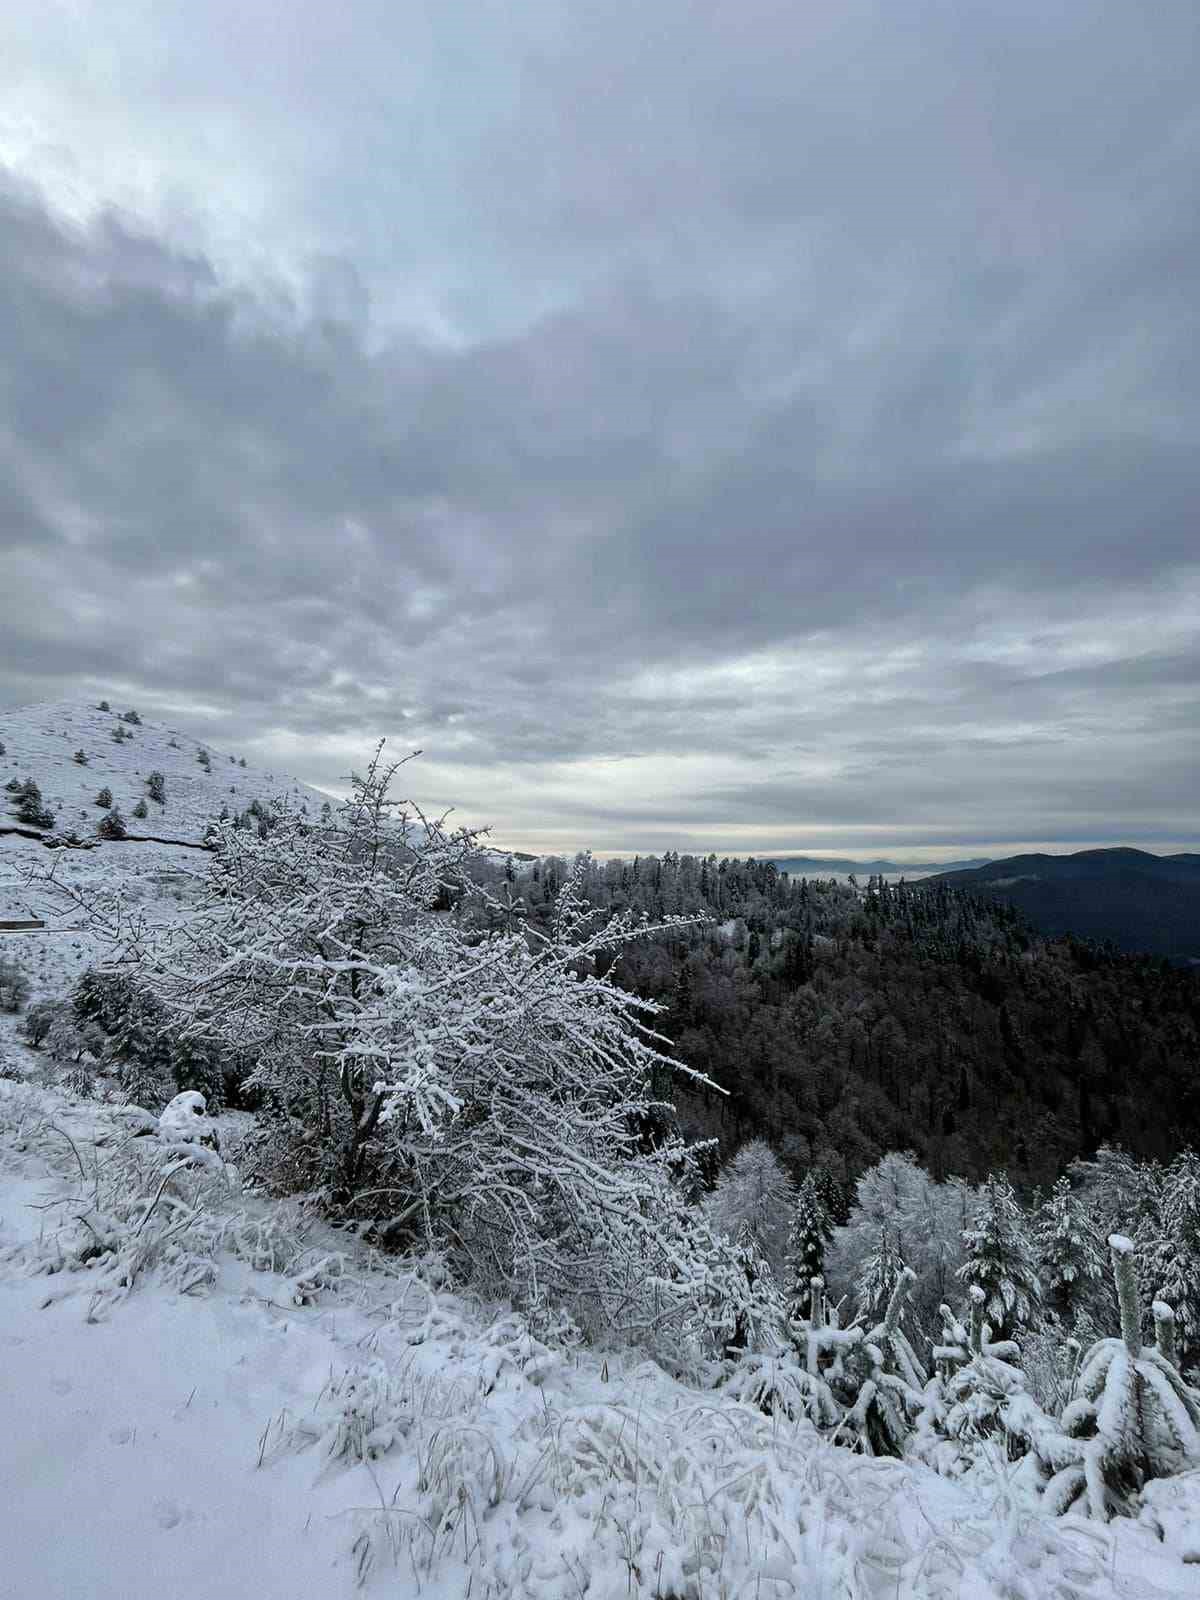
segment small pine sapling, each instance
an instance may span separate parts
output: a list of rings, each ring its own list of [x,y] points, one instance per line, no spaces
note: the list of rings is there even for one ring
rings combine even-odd
[[[149,798],[161,806],[165,806],[166,801],[165,776],[162,771],[156,769],[151,771],[146,780],[146,787]]]
[[[113,805],[113,796],[111,788],[105,786],[99,790],[95,798],[94,804],[103,809],[110,809]]]
[[[148,808],[144,798],[140,798],[133,809],[132,815],[140,820],[142,820],[148,817]]]
[[[77,749],[74,753],[73,760],[77,765],[86,766],[89,764],[89,759],[86,753],[83,749]]]
[[[834,1395],[847,1407],[834,1439],[873,1456],[902,1457],[922,1407],[927,1377],[900,1326],[904,1305],[916,1280],[916,1273],[904,1266],[898,1273],[882,1320],[866,1332],[847,1354],[841,1377],[830,1382]]]

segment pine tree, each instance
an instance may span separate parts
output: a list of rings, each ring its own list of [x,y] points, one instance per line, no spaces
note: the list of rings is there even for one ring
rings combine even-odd
[[[1149,1235],[1144,1246],[1149,1284],[1158,1299],[1173,1307],[1181,1355],[1185,1365],[1200,1361],[1200,1154],[1189,1150],[1176,1157],[1165,1173],[1162,1196],[1161,1227]]]
[[[1027,1237],[1027,1222],[1005,1173],[991,1174],[982,1188],[976,1213],[962,1234],[968,1257],[956,1274],[964,1283],[981,1287],[985,1293],[984,1311],[994,1339],[1008,1339],[1034,1319],[1041,1304],[1042,1292],[1031,1245]]]
[[[140,798],[133,809],[132,815],[139,819],[145,819],[148,815],[148,808],[144,798]]]
[[[810,1171],[805,1177],[798,1191],[788,1237],[785,1265],[785,1282],[788,1298],[794,1314],[806,1315],[810,1309],[812,1278],[823,1276],[825,1251],[833,1233],[833,1224],[823,1200],[814,1174]]]
[[[158,804],[165,806],[166,801],[165,782],[165,776],[160,770],[155,769],[151,771],[146,780],[147,791],[149,798]]]
[[[874,1245],[864,1257],[855,1281],[858,1314],[871,1324],[885,1315],[901,1275],[906,1269],[898,1238],[894,1230],[885,1223],[878,1226]]]
[[[1073,1325],[1080,1313],[1094,1305],[1099,1287],[1107,1280],[1107,1270],[1103,1238],[1085,1203],[1072,1187],[1066,1175],[1059,1179],[1034,1219],[1033,1236],[1040,1279],[1047,1304],[1069,1326]]]
[[[106,786],[100,789],[95,798],[95,805],[106,810],[113,806],[113,795],[110,787]]]
[[[115,841],[123,840],[128,836],[125,821],[118,807],[113,806],[100,821],[97,827],[97,832],[100,837],[106,840]]]

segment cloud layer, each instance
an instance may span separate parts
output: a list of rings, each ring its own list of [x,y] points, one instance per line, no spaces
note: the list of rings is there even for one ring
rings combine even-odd
[[[1195,6],[1163,0],[1148,16],[1078,0],[965,8],[933,0],[814,7],[576,4],[428,5],[139,7],[0,19],[0,55],[11,75],[0,114],[0,621],[5,639],[0,704],[108,692],[201,724],[213,741],[268,753],[329,787],[381,736],[428,753],[411,775],[419,794],[523,847],[974,850],[1032,843],[1198,844],[1200,301],[1200,128],[1191,76],[1200,36]]]

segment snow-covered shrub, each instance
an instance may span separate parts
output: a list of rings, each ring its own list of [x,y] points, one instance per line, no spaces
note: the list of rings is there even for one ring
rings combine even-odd
[[[207,1108],[204,1096],[196,1091],[187,1091],[176,1095],[163,1110],[158,1119],[158,1130],[161,1138],[172,1143],[200,1143],[219,1150],[219,1139],[216,1128],[207,1114]]]
[[[42,1001],[28,1007],[19,1026],[19,1031],[31,1048],[38,1049],[45,1041],[60,1013],[61,1003]]]
[[[94,802],[97,807],[107,810],[113,806],[113,794],[111,788],[106,785],[98,791]]]
[[[285,808],[265,837],[218,822],[206,896],[183,930],[134,931],[124,954],[176,1035],[247,1057],[274,1143],[334,1203],[390,1222],[412,1242],[441,1250],[486,1291],[565,1302],[582,1325],[660,1341],[712,1336],[710,1298],[721,1274],[736,1278],[728,1252],[684,1205],[676,1183],[690,1168],[688,1153],[652,1131],[670,1115],[662,1093],[676,1067],[651,1023],[659,1008],[621,989],[595,969],[648,929],[630,913],[602,925],[582,894],[586,858],[567,876],[546,931],[522,927],[486,933],[441,909],[469,889],[466,870],[477,841],[388,798],[391,768],[378,753],[335,819],[316,827]]]
[[[221,1229],[217,1214],[227,1205],[234,1178],[215,1153],[200,1146],[127,1137],[112,1150],[91,1149],[87,1161],[77,1145],[67,1139],[75,1167],[60,1162],[65,1174],[60,1198],[46,1212],[46,1228],[36,1240],[11,1252],[26,1273],[56,1278],[43,1299],[44,1306],[76,1294],[89,1295],[88,1320],[95,1320],[130,1294],[141,1277],[152,1272],[181,1293],[203,1292],[214,1281]]]
[[[1140,1492],[1148,1481],[1200,1466],[1200,1394],[1185,1383],[1167,1353],[1143,1344],[1133,1242],[1115,1233],[1109,1239],[1121,1316],[1121,1337],[1098,1340],[1085,1357],[1072,1401],[1064,1408],[1058,1427],[1032,1430],[1031,1442],[1046,1505],[1055,1513],[1078,1507],[1100,1521],[1114,1514],[1133,1514]],[[1160,1340],[1167,1343],[1168,1307],[1159,1310]]]
[[[25,1004],[31,991],[30,982],[22,967],[14,960],[0,956],[0,1011],[16,1014]]]

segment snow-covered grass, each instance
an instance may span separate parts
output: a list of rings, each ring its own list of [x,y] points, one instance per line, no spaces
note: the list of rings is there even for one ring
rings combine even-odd
[[[1200,1595],[1200,1566],[1188,1565],[1200,1497],[1195,1474],[1154,1486],[1143,1518],[1105,1527],[1044,1515],[1010,1468],[985,1456],[965,1479],[951,1483],[913,1462],[873,1461],[822,1440],[808,1422],[765,1413],[737,1388],[694,1388],[631,1351],[598,1351],[533,1331],[519,1314],[456,1294],[437,1263],[385,1260],[302,1209],[247,1194],[228,1167],[143,1134],[127,1109],[72,1101],[54,1088],[0,1082],[0,1477],[0,1597],[46,1600],[295,1600],[296,1595],[419,1594],[434,1600],[618,1600],[931,1597],[1008,1600]]]

